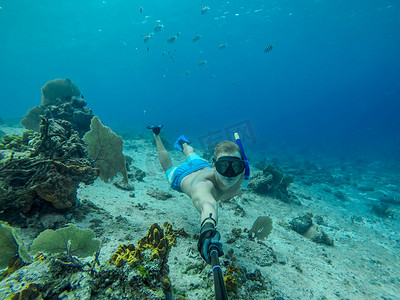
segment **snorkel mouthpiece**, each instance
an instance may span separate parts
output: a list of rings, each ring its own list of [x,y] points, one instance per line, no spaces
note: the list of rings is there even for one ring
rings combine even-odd
[[[239,146],[242,152],[243,160],[245,163],[245,172],[243,181],[241,186],[243,189],[247,187],[249,181],[250,175],[250,170],[247,158],[246,157],[242,144],[240,140],[239,134],[236,132],[235,131],[234,135],[237,145]]]

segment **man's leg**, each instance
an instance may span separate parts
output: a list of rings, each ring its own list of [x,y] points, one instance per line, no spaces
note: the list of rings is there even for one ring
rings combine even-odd
[[[154,134],[154,138],[156,143],[158,153],[158,157],[161,165],[164,171],[164,172],[171,168],[172,166],[172,162],[169,154],[165,148],[162,142],[160,137],[158,135]]]
[[[182,149],[184,154],[186,158],[190,155],[193,154],[195,154],[194,148],[187,144],[188,143],[184,143],[180,146],[182,146]]]

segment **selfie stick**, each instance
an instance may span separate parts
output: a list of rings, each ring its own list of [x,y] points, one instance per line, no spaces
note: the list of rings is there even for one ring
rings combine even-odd
[[[213,268],[212,270],[213,272],[214,282],[215,296],[216,300],[228,300],[227,293],[225,286],[221,268],[219,262],[218,254],[217,250],[213,249],[211,252],[211,264]]]

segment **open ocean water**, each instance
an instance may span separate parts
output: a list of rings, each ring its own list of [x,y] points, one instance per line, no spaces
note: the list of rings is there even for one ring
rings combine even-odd
[[[308,191],[315,201],[326,201],[326,211],[335,211],[337,204],[331,198],[342,200],[337,211],[337,218],[374,228],[378,237],[370,243],[387,250],[389,264],[398,260],[394,254],[398,249],[400,182],[400,2],[393,0],[283,0],[191,1],[131,0],[0,0],[0,124],[18,124],[29,109],[41,103],[41,89],[48,81],[58,78],[68,78],[78,86],[87,104],[106,126],[111,128],[125,139],[149,139],[152,135],[144,128],[149,124],[164,124],[163,134],[172,144],[179,135],[185,134],[199,150],[225,139],[233,139],[233,131],[239,132],[253,168],[259,160],[275,161],[300,183],[294,191],[304,194],[309,186],[318,186]],[[399,274],[393,271],[389,293],[381,292],[383,299],[398,299]],[[320,179],[324,168],[328,169],[334,183]],[[365,298],[374,298],[380,292],[369,294]],[[367,229],[361,228],[360,235],[367,235]],[[343,241],[354,233],[340,237]],[[301,200],[312,202],[308,196]],[[367,257],[373,254],[364,249]]]
[[[94,0],[86,1],[42,1],[0,0],[0,115],[2,119],[21,118],[31,106],[39,105],[41,97],[40,89],[47,81],[57,78],[70,78],[80,89],[91,109],[109,126],[131,127],[139,131],[148,123],[163,123],[172,139],[183,132],[198,141],[210,133],[225,133],[225,129],[238,123],[248,121],[255,135],[248,142],[256,149],[267,147],[311,148],[316,147],[339,150],[343,153],[377,153],[395,157],[399,156],[400,100],[400,8],[397,1],[377,0],[353,1],[155,1]],[[173,42],[166,41],[171,37],[177,37]],[[267,46],[272,46],[272,50],[264,52]]]

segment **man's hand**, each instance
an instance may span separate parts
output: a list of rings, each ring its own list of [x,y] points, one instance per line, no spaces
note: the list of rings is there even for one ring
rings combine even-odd
[[[219,241],[220,239],[220,235],[211,222],[207,222],[201,228],[199,240],[197,246],[198,246],[198,250],[205,261],[209,264],[211,264],[211,251],[215,249],[218,253],[218,256],[222,256],[224,254],[222,249],[222,245]]]

